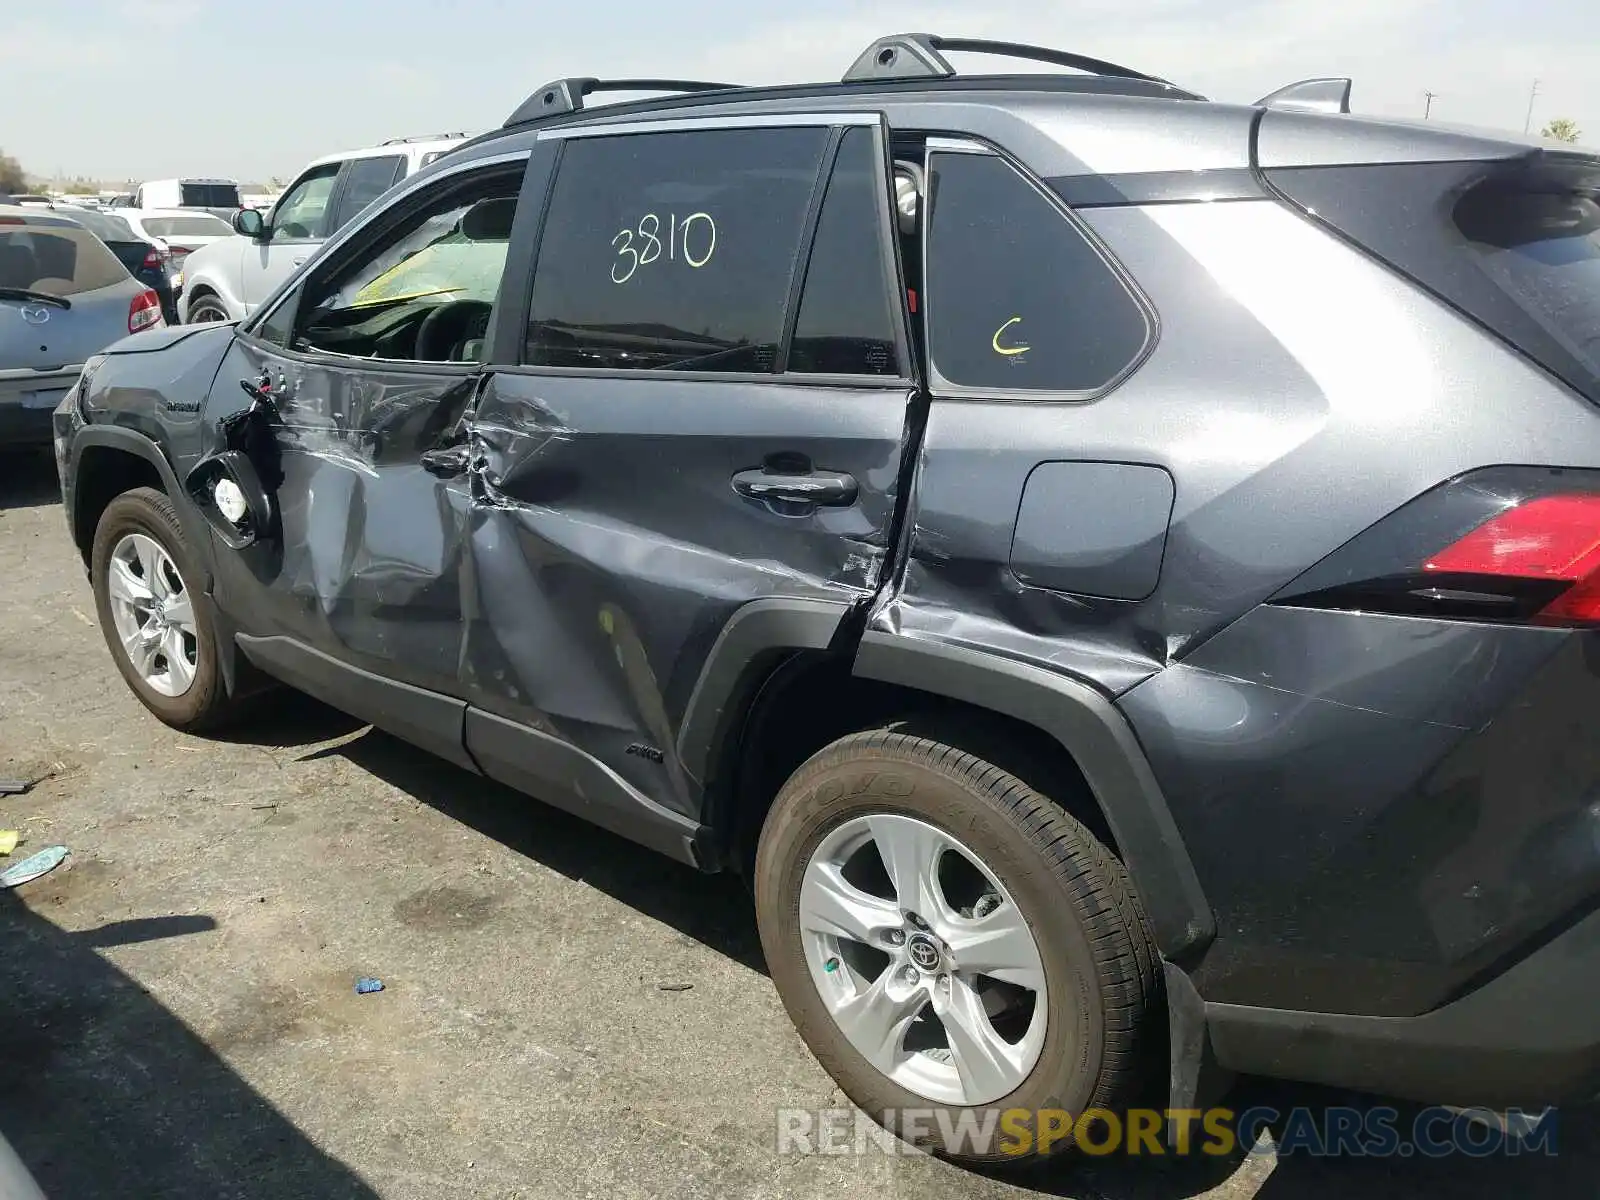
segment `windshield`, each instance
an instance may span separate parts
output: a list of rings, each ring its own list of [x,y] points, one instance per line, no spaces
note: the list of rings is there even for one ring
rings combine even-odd
[[[1572,354],[1600,376],[1600,205],[1592,195],[1515,191],[1495,189],[1469,195],[1456,210],[1457,225],[1489,275]]]
[[[198,214],[181,217],[146,217],[140,222],[149,235],[162,238],[177,236],[228,236],[233,232],[231,226],[221,219],[207,214]]]
[[[129,278],[128,272],[105,245],[93,234],[83,229],[29,226],[25,227],[0,227],[0,287],[18,288],[60,296],[69,296],[106,287]]]
[[[236,184],[222,183],[203,183],[183,182],[180,186],[180,205],[209,208],[236,208],[241,206],[239,190]]]
[[[139,239],[127,221],[121,217],[86,211],[72,213],[72,219],[104,241],[134,241]]]

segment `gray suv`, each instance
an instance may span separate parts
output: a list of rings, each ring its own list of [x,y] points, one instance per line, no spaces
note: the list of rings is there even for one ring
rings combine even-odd
[[[1247,107],[1217,104],[1125,67],[1033,47],[902,34],[870,46],[840,83],[762,88],[670,81],[561,80],[538,90],[506,123],[406,181],[327,243],[245,323],[147,334],[92,361],[55,418],[66,513],[118,668],[155,715],[182,730],[210,727],[271,679],[302,689],[442,756],[699,868],[748,877],[772,980],[808,1045],[857,1105],[938,1152],[973,1160],[1004,1153],[961,1134],[993,1110],[1118,1108],[1170,1059],[1171,1103],[1188,1105],[1213,1066],[1465,1105],[1542,1105],[1600,1092],[1600,514],[1600,158],[1518,139],[1349,116],[1347,81],[1308,81]],[[1058,74],[963,77],[945,54],[974,50],[1046,61]],[[668,96],[586,109],[591,93],[648,86]]]

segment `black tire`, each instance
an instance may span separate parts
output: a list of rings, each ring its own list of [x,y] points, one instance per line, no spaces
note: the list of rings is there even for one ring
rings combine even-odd
[[[229,321],[234,320],[218,297],[211,293],[205,292],[193,298],[188,308],[185,324],[192,324]]]
[[[203,576],[184,537],[178,517],[167,495],[148,486],[121,494],[108,505],[97,524],[91,555],[91,577],[99,622],[114,661],[131,690],[150,711],[171,727],[190,732],[213,728],[234,715],[238,707],[224,689],[210,608],[195,585]],[[176,696],[166,696],[150,687],[137,671],[118,636],[111,607],[109,584],[110,557],[118,542],[129,533],[145,533],[162,547],[176,568],[191,603],[196,628],[195,677],[186,691]]]
[[[1117,1110],[1137,1097],[1162,1039],[1154,1021],[1160,1016],[1158,957],[1122,865],[1080,822],[1012,774],[958,748],[892,727],[845,736],[808,759],[780,790],[762,829],[754,873],[758,925],[770,974],[796,1027],[821,1064],[860,1109],[922,1148],[962,1162],[1023,1165],[1040,1159],[1039,1146],[993,1145],[980,1149],[946,1142],[939,1131],[959,1128],[963,1112],[982,1121],[988,1110],[1064,1110],[1075,1118],[1089,1109]],[[938,1104],[903,1088],[867,1061],[844,1036],[823,1002],[805,959],[799,920],[801,883],[807,863],[829,832],[846,821],[869,813],[908,815],[959,837],[1006,888],[1033,933],[1044,968],[1047,997],[1044,1044],[1031,1071],[1010,1094],[974,1109]],[[934,1116],[931,1129],[895,1127],[907,1109]],[[1071,1135],[1051,1141],[1049,1156],[1073,1145]]]

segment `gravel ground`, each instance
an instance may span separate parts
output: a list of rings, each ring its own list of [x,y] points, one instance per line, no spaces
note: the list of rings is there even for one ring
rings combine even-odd
[[[28,796],[0,798],[0,826],[23,831],[21,854],[58,842],[73,850],[67,866],[0,899],[0,1126],[52,1197],[670,1197],[1100,1197],[1165,1200],[1205,1195],[1273,1200],[1594,1196],[1600,1155],[1593,1116],[1564,1113],[1555,1160],[1336,1162],[1262,1156],[1238,1162],[1077,1161],[1023,1187],[919,1157],[775,1155],[775,1109],[836,1106],[842,1100],[793,1032],[763,968],[750,908],[736,882],[699,875],[503,788],[471,776],[300,696],[286,694],[248,730],[214,741],[175,734],[144,713],[111,666],[80,564],[66,536],[48,460],[0,460],[0,776],[40,780]],[[1246,1098],[1313,1103],[1318,1097],[1245,1085]],[[381,995],[355,996],[352,981],[367,974],[385,980]]]

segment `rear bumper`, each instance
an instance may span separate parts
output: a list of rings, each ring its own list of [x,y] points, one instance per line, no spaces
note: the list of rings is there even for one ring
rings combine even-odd
[[[1208,1002],[1207,1025],[1217,1062],[1234,1071],[1345,1087],[1429,1103],[1532,1109],[1554,1104],[1583,1103],[1600,1097],[1600,918],[1596,911],[1522,961],[1466,995],[1425,1014],[1409,1017],[1375,1017],[1299,1012]]]
[[[79,378],[81,363],[58,371],[44,372],[0,370],[0,446],[28,446],[49,444],[52,437],[52,413]]]

